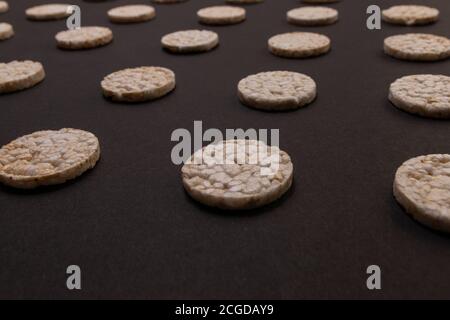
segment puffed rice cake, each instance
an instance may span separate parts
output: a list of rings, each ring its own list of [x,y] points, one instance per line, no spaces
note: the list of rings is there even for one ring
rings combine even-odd
[[[331,47],[331,40],[326,36],[318,33],[302,32],[291,32],[273,36],[269,39],[268,44],[269,51],[275,55],[287,58],[305,58],[322,55],[328,52]]]
[[[41,63],[28,60],[25,61],[14,61],[7,63],[0,63],[0,94],[13,92],[23,90],[34,86],[45,79],[45,72],[43,67]]]
[[[391,84],[389,94],[389,100],[398,108],[408,112],[426,117],[450,119],[450,77],[441,75],[422,74],[424,75],[413,75],[402,77]]]
[[[76,178],[88,170],[93,168],[99,159],[100,155],[100,148],[98,139],[92,133],[76,129],[65,128],[57,131],[52,130],[40,131],[21,137],[0,148],[0,182],[11,187],[25,189],[31,189],[41,186],[61,184],[69,180]]]
[[[393,192],[396,199],[402,206],[414,219],[427,226],[436,230],[446,232],[450,232],[450,154],[433,154],[413,158],[403,163],[396,172],[393,188]]]
[[[54,20],[62,19],[66,18],[70,16],[70,12],[68,10],[71,4],[62,4],[56,3],[58,4],[47,4],[35,6],[28,8],[25,13],[27,18],[31,20],[41,21]]]
[[[314,26],[329,25],[337,22],[338,18],[338,11],[335,9],[326,7],[314,6],[307,6],[293,9],[287,12],[287,19],[289,23],[302,26]]]
[[[316,98],[317,92],[317,87],[315,81],[310,77],[301,73],[286,71],[273,71],[271,72],[264,72],[249,76],[241,80],[238,85],[238,94],[242,103],[250,107],[263,110],[278,111],[297,109],[311,103]]]
[[[223,209],[234,210],[250,209],[260,207],[275,201],[288,191],[292,184],[293,178],[293,165],[288,154],[277,147],[268,147],[264,142],[255,140],[226,140],[215,144],[211,144],[193,154],[182,168],[182,179],[185,190],[195,200],[206,205]]]
[[[240,23],[246,19],[246,9],[234,6],[213,6],[200,9],[197,13],[198,18],[200,22],[204,24],[215,25],[226,25]]]
[[[202,52],[209,51],[215,48],[219,43],[219,38],[217,33],[211,31],[205,30],[185,30],[168,34],[162,37],[161,41],[163,48],[171,52],[178,53],[185,53]]]
[[[148,21],[152,19],[156,16],[155,10],[152,6],[146,5],[124,5],[126,6],[121,6],[110,9],[107,13],[110,20],[115,23],[132,23]]]
[[[9,7],[8,2],[4,1],[0,1],[0,13],[3,13],[8,11]]]
[[[444,37],[431,34],[415,33],[410,33],[408,34],[395,35],[389,37],[384,40],[384,49],[385,53],[398,59],[417,61],[434,61],[446,59],[450,57],[450,39]]]
[[[169,93],[174,89],[176,84],[175,75],[172,71],[166,68],[158,67],[139,67],[137,68],[129,68],[112,73],[105,77],[101,83],[104,96],[114,101],[129,102],[141,102],[159,98]]]
[[[106,45],[110,43],[113,39],[113,35],[112,31],[108,28],[104,27],[92,26],[82,27],[79,29],[67,30],[57,33],[55,37],[59,48],[70,50],[90,49]]]
[[[8,39],[14,36],[14,31],[12,25],[8,23],[0,23],[0,41]]]
[[[436,22],[439,18],[439,10],[431,7],[419,5],[396,5],[398,6],[393,6],[388,9],[382,11],[382,16],[383,20],[389,23],[409,26],[416,25],[422,25],[431,23]]]

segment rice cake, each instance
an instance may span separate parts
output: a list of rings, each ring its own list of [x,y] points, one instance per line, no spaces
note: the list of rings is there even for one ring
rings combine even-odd
[[[290,189],[293,179],[293,165],[288,154],[277,147],[269,147],[263,142],[255,140],[226,140],[215,144],[211,144],[193,154],[182,168],[182,179],[185,190],[194,199],[206,205],[223,209],[234,210],[251,209],[266,205],[278,199]]]
[[[331,42],[328,37],[317,33],[303,32],[293,32],[276,35],[270,38],[268,42],[269,51],[275,55],[287,58],[306,58],[321,55],[327,53],[331,47]]]
[[[393,188],[393,192],[396,199],[412,217],[421,223],[433,229],[445,232],[450,232],[450,154],[433,154],[421,156],[408,160],[400,166],[396,173]]]
[[[7,63],[0,63],[0,94],[13,92],[23,90],[34,86],[40,82],[45,78],[45,72],[43,67],[41,63],[28,60],[24,61],[14,61]]]
[[[238,94],[242,103],[250,107],[258,109],[274,111],[280,111],[296,109],[305,106],[310,103],[316,98],[317,90],[315,81],[310,77],[300,73],[285,71],[274,71],[270,72],[264,72],[249,76],[241,80],[238,85]]]
[[[408,34],[396,35],[386,38],[384,42],[384,49],[385,53],[398,59],[417,61],[434,61],[447,59],[450,55],[450,41],[448,38],[431,34],[415,33],[410,33]]]
[[[65,128],[57,131],[52,130],[40,131],[21,137],[0,148],[0,182],[8,186],[23,189],[30,189],[42,186],[60,184],[79,176],[88,170],[93,168],[99,159],[100,155],[100,148],[98,139],[92,133],[76,129]]]
[[[426,117],[437,118],[450,118],[450,77],[441,75],[422,74],[424,75],[416,75],[406,76],[396,80],[390,87],[389,100],[398,108],[408,112]]]
[[[137,68],[129,68],[115,72],[105,77],[101,83],[104,96],[115,101],[130,102],[142,102],[159,98],[167,94],[175,88],[175,75],[171,70],[160,67],[139,67]]]

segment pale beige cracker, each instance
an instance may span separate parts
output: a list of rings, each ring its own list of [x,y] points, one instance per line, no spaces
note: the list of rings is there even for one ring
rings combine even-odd
[[[261,3],[265,0],[226,0],[227,3],[232,4],[242,5],[249,4],[254,4]]]
[[[88,27],[82,27],[79,29],[67,30],[57,33],[55,37],[59,48],[67,49],[71,50],[88,49],[94,48],[106,45],[110,43],[113,39],[113,34],[110,29],[105,27],[90,26]]]
[[[182,179],[185,189],[190,196],[199,202],[209,206],[232,210],[252,209],[263,206],[275,201],[288,191],[292,184],[293,178],[293,165],[288,154],[277,147],[270,147],[261,141],[253,140],[226,140],[215,144],[211,144],[195,152],[182,168]]]
[[[238,94],[242,103],[250,107],[263,110],[278,111],[290,110],[299,108],[311,103],[316,98],[317,88],[315,81],[310,77],[301,73],[286,71],[273,71],[271,72],[264,72],[249,76],[241,80],[238,85]]]
[[[166,68],[158,67],[139,67],[137,68],[131,68],[118,71],[106,76],[101,83],[104,96],[115,101],[130,102],[141,102],[159,98],[167,94],[174,89],[176,84],[175,75],[172,71]]]
[[[331,47],[331,42],[328,37],[317,33],[303,32],[293,32],[276,35],[270,38],[268,42],[269,51],[278,56],[289,58],[306,58],[321,55],[327,53]]]
[[[408,112],[426,117],[435,118],[441,118],[450,119],[450,77],[441,75],[422,74],[424,75],[413,75],[402,77],[391,84],[389,94],[389,100],[398,108]]]
[[[246,10],[243,8],[232,6],[214,6],[201,9],[196,13],[200,22],[204,24],[215,25],[224,25],[240,23],[246,19]]]
[[[0,41],[3,40],[9,39],[10,38],[14,35],[14,31],[12,25],[8,23],[0,23]]]
[[[45,72],[43,67],[41,63],[27,60],[25,61],[14,61],[7,63],[0,63],[0,94],[13,92],[23,90],[34,86],[40,82],[45,78]]]
[[[434,61],[446,59],[450,57],[450,41],[448,38],[431,34],[414,33],[391,36],[384,40],[384,49],[385,53],[398,59],[417,61]]]
[[[58,4],[48,4],[40,5],[28,8],[25,13],[27,18],[31,20],[43,21],[63,19],[71,15],[68,10],[71,4],[62,4],[56,3]]]
[[[8,2],[4,1],[0,1],[0,13],[3,13],[8,11],[9,9],[9,7]]]
[[[291,10],[287,12],[287,19],[289,23],[297,25],[306,26],[314,26],[329,25],[337,22],[338,18],[338,11],[332,8],[315,6],[309,6],[307,7],[302,7]]]
[[[117,23],[132,23],[148,21],[152,19],[156,16],[155,10],[152,6],[146,5],[126,5],[124,6],[117,7],[110,9],[107,13],[110,21]]]
[[[219,38],[217,33],[211,31],[205,30],[185,30],[171,33],[162,37],[161,41],[162,45],[166,50],[177,53],[181,53],[202,52],[209,51],[215,48],[219,43]]]
[[[450,232],[450,154],[433,154],[413,158],[402,164],[396,173],[393,188],[393,192],[396,199],[412,217],[421,223],[433,229],[445,232]]]
[[[40,131],[21,137],[0,148],[0,182],[11,187],[26,189],[31,189],[41,186],[61,184],[69,180],[76,178],[88,170],[93,168],[99,159],[100,155],[100,148],[98,139],[92,133],[76,129],[65,128],[57,131],[52,130]]]
[[[439,10],[431,7],[419,5],[396,5],[398,6],[393,6],[388,9],[382,11],[383,20],[389,23],[409,26],[416,25],[422,25],[431,23],[436,22],[439,18]]]

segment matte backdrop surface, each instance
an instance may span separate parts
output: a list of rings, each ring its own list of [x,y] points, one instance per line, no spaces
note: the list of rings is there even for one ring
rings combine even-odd
[[[384,24],[381,32],[366,29],[366,6],[376,3],[384,8],[404,1],[345,0],[329,6],[339,9],[340,21],[332,26],[309,28],[288,25],[285,12],[300,5],[296,0],[266,0],[264,4],[247,6],[247,21],[238,25],[223,27],[200,26],[195,13],[201,7],[224,2],[192,0],[178,5],[154,5],[158,16],[151,22],[129,25],[110,24],[105,13],[110,8],[135,1],[70,1],[82,7],[82,24],[108,26],[114,31],[115,41],[106,47],[87,51],[63,51],[56,48],[54,35],[65,28],[65,21],[33,22],[26,20],[24,12],[27,7],[44,1],[11,0],[9,13],[0,14],[0,20],[14,24],[16,36],[0,43],[0,61],[7,62],[16,59],[31,59],[43,62],[47,75],[45,81],[31,90],[0,96],[0,145],[33,131],[69,127],[90,130],[101,140],[102,158],[94,170],[67,185],[27,192],[0,187],[0,298],[134,298],[191,299],[408,298],[450,298],[450,238],[421,226],[408,217],[392,197],[392,185],[395,171],[406,159],[427,153],[449,153],[450,122],[415,117],[394,108],[387,99],[389,84],[401,76],[420,73],[449,74],[450,62],[418,63],[396,60],[382,53],[383,39],[389,35],[418,31],[450,36],[450,2],[441,0],[413,1],[439,7],[442,19],[434,25],[411,28]],[[282,200],[261,209],[242,213],[223,212],[199,205],[185,194],[180,179],[180,167],[171,164],[171,132],[179,127],[193,131],[193,120],[202,120],[204,128],[280,128],[280,146],[291,155],[295,168],[295,185]],[[311,75],[318,84],[318,99],[311,105],[295,112],[269,113],[250,109],[240,104],[236,94],[238,81],[247,75],[269,70],[291,70]],[[177,74],[177,89],[158,101],[135,105],[113,103],[102,98],[100,82],[105,75],[123,68],[144,65],[167,66]],[[274,34],[297,30],[320,32],[332,38],[332,52],[318,58],[299,60],[278,58],[268,52],[266,42]],[[160,37],[170,32],[192,28],[210,29],[220,33],[220,47],[209,53],[193,55],[173,55],[161,50]],[[382,291],[369,291],[366,287],[366,268],[374,263],[382,268]],[[66,266],[78,264],[82,271],[82,291],[66,290]]]

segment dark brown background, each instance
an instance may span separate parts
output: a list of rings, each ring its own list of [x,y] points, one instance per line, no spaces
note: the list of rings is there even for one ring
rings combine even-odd
[[[73,127],[91,131],[100,137],[103,157],[95,170],[64,186],[28,192],[0,188],[0,298],[122,298],[219,299],[378,298],[450,298],[450,237],[426,229],[409,218],[393,199],[391,188],[396,168],[404,161],[417,155],[449,152],[450,126],[448,122],[420,118],[397,110],[387,101],[388,85],[398,77],[418,73],[449,73],[450,62],[416,63],[395,60],[382,53],[382,40],[389,35],[415,30],[450,36],[450,3],[442,0],[413,2],[437,6],[443,15],[436,25],[413,28],[383,25],[383,31],[370,31],[365,28],[366,7],[373,2],[385,7],[404,1],[346,0],[332,6],[339,9],[340,21],[337,25],[307,29],[325,33],[332,38],[332,51],[322,57],[304,60],[289,60],[272,56],[266,48],[266,41],[271,35],[292,30],[307,30],[285,23],[285,11],[300,5],[298,0],[266,0],[265,4],[248,6],[248,21],[235,26],[209,27],[220,34],[221,46],[210,53],[184,56],[168,54],[161,49],[159,40],[165,33],[188,28],[199,28],[195,13],[202,6],[224,2],[192,0],[178,5],[156,5],[157,19],[147,23],[131,25],[112,25],[106,18],[107,8],[135,1],[71,1],[82,6],[83,25],[104,25],[113,28],[115,39],[111,45],[95,50],[72,52],[57,50],[53,36],[65,27],[65,21],[33,22],[25,20],[24,8],[46,1],[12,0],[10,12],[0,15],[1,20],[12,23],[16,31],[15,38],[0,43],[0,60],[31,59],[43,62],[47,73],[45,81],[32,89],[0,97],[0,145],[35,130]],[[281,148],[292,155],[295,167],[295,186],[281,201],[260,210],[234,214],[210,209],[196,204],[185,193],[180,182],[180,168],[170,162],[171,132],[179,127],[193,130],[193,120],[202,120],[205,128],[281,128]],[[303,72],[313,77],[318,83],[319,99],[308,108],[288,113],[264,113],[241,106],[236,95],[236,83],[247,74],[279,69]],[[114,104],[102,98],[99,83],[104,76],[118,69],[142,65],[157,65],[171,68],[177,74],[177,90],[161,100],[137,105]],[[71,263],[82,267],[82,290],[74,293],[65,288],[65,269]],[[376,263],[382,267],[382,290],[374,293],[366,289],[366,267]]]

